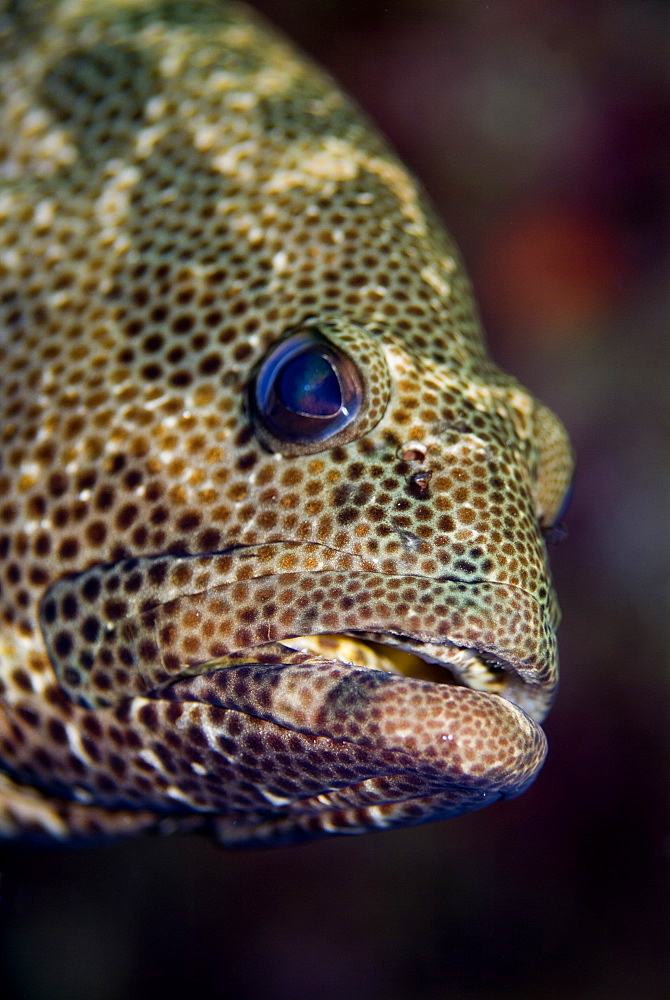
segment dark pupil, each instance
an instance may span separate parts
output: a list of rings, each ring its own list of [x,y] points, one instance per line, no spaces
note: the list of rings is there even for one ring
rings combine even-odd
[[[309,416],[326,417],[335,415],[340,411],[342,399],[339,381],[329,361],[319,353],[307,351],[286,364],[280,373],[277,388],[278,396],[285,407],[293,412]]]

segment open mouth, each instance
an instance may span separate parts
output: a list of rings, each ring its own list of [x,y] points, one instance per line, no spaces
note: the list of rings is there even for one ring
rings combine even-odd
[[[506,672],[503,667],[485,660],[479,652],[449,644],[440,647],[440,656],[430,655],[429,648],[419,650],[419,643],[408,638],[404,642],[398,637],[398,644],[389,645],[387,636],[374,633],[353,633],[331,634],[327,633],[284,639],[281,644],[286,647],[315,654],[325,659],[363,668],[382,671],[432,683],[464,686],[491,693],[501,693],[504,687]]]

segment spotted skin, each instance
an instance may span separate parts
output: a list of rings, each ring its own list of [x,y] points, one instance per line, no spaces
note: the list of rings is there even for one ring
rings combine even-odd
[[[0,835],[78,841],[152,830],[206,829],[226,844],[279,843],[416,823],[462,812],[519,793],[533,780],[545,756],[542,719],[555,692],[557,611],[543,537],[557,517],[572,471],[569,445],[559,420],[487,357],[466,277],[452,245],[415,183],[348,98],[248,9],[211,0],[21,0],[0,5],[0,431]],[[294,330],[323,338],[353,365],[363,390],[355,417],[326,441],[292,438],[251,405],[256,371],[275,345]]]

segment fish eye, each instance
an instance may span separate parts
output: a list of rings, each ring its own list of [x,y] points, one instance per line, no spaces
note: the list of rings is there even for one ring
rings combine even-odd
[[[352,359],[328,341],[315,326],[296,332],[273,347],[259,368],[250,388],[250,401],[252,412],[268,434],[278,442],[308,445],[317,442],[324,442],[340,432],[355,419],[361,409],[364,393],[363,381]]]

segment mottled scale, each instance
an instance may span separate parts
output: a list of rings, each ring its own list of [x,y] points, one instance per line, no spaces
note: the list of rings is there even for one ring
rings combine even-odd
[[[161,830],[208,829],[225,844],[274,843],[423,822],[518,794],[533,780],[545,755],[541,722],[555,693],[557,611],[543,537],[558,517],[571,476],[571,452],[560,421],[488,358],[462,263],[418,186],[357,108],[325,76],[247,8],[211,0],[20,0],[0,9],[0,835],[66,841]]]

